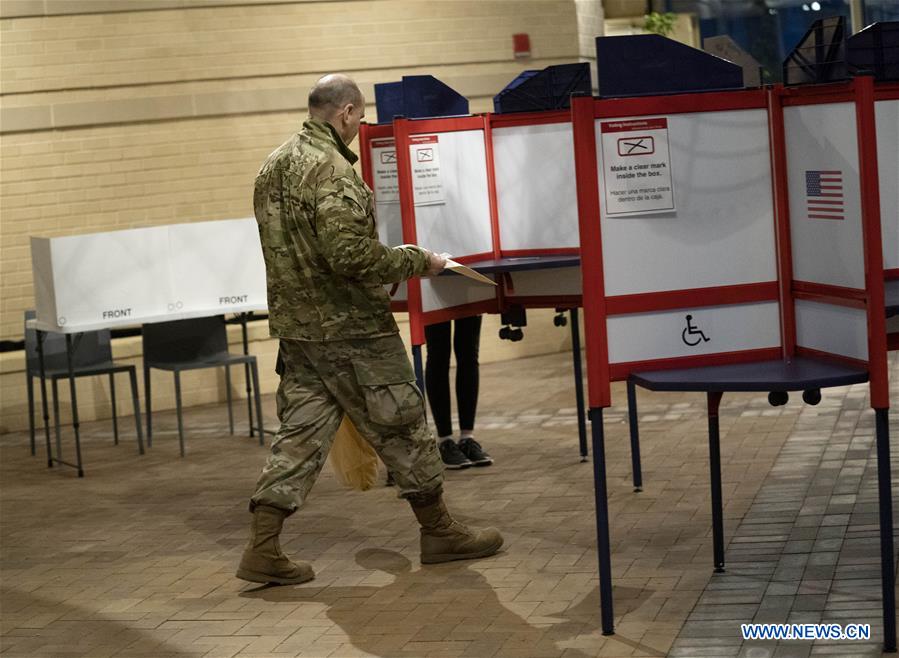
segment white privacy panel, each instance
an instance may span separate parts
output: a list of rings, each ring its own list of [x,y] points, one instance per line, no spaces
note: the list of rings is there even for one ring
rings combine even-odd
[[[784,108],[784,115],[790,220],[794,279],[858,289],[865,287],[855,107],[850,103],[834,103]]]
[[[867,321],[864,310],[803,300],[795,300],[796,318],[796,344],[799,346],[867,361],[868,355]]]
[[[884,100],[875,103],[880,197],[883,247],[884,251],[884,267],[888,269],[899,268],[899,100]]]
[[[486,166],[486,155],[483,130],[439,133],[437,142],[443,202],[432,205],[420,205],[415,207],[417,244],[438,253],[447,252],[456,257],[485,253],[493,250]]]
[[[779,310],[777,302],[755,303],[613,316],[607,317],[609,363],[621,363],[779,347],[781,343]]]
[[[494,287],[483,283],[479,283],[460,275],[445,275],[421,280],[422,310],[427,312],[495,298],[496,294]]]
[[[775,238],[767,116],[765,110],[759,109],[671,115],[667,117],[668,142],[675,211],[608,217],[606,210],[603,176],[601,124],[615,119],[598,119],[596,127],[598,157],[605,287],[607,296],[761,282],[777,280]]]
[[[168,227],[172,289],[176,295],[170,312],[176,310],[191,314],[222,314],[264,309],[267,305],[266,274],[256,219],[250,218],[173,225]]]
[[[403,239],[402,218],[399,203],[375,203],[375,204],[376,219],[376,223],[380,241],[389,246],[397,246],[408,242]]]
[[[403,282],[398,285],[396,292],[391,296],[391,301],[398,302],[406,302],[408,299],[408,288],[406,282]],[[386,286],[388,293],[393,289],[393,283]]]
[[[85,330],[119,324],[134,324],[167,314],[174,300],[170,277],[168,227],[163,226],[56,238],[31,238],[38,324],[42,329]],[[55,315],[43,315],[48,311],[55,311]]]
[[[376,201],[375,205],[377,229],[380,241],[384,244],[390,246],[398,246],[407,242],[403,239],[402,224],[402,218],[399,203],[380,203]],[[391,299],[395,301],[405,301],[407,297],[407,287],[404,281],[399,287],[396,293]],[[388,292],[393,288],[393,284],[387,284]]]
[[[579,238],[572,130],[570,122],[544,125],[495,128],[492,133],[501,249],[514,250],[579,247]]]
[[[581,272],[580,267],[567,267],[551,269],[530,271],[512,272],[511,275],[514,291],[506,291],[507,297],[542,296],[573,295],[580,295],[582,290]]]

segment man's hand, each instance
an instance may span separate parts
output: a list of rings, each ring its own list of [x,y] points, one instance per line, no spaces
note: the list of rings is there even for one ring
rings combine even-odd
[[[428,267],[427,276],[437,276],[443,271],[446,265],[446,259],[441,255],[428,251],[429,269]]]

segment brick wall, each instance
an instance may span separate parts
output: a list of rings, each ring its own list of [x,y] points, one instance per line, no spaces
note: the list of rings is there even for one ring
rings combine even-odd
[[[578,59],[578,24],[574,0],[364,0],[355,1],[167,0],[2,0],[0,10],[0,340],[22,340],[22,312],[34,305],[28,236],[46,237],[171,223],[251,216],[252,180],[262,159],[300,125],[309,86],[323,73],[338,70],[354,75],[372,102],[372,84],[416,73],[432,73],[470,98],[473,111],[492,109],[491,97],[522,70]],[[22,353],[6,353],[0,359],[0,431],[25,426]],[[532,59],[523,61],[513,59],[511,34],[524,31],[531,35]],[[212,400],[221,393],[213,377],[191,388],[187,402]],[[256,350],[274,354],[262,329]]]

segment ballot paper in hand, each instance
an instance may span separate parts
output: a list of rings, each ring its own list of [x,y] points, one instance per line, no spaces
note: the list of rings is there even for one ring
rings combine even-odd
[[[496,286],[497,284],[495,281],[453,260],[449,253],[442,253],[441,256],[446,259],[446,264],[445,269],[450,270],[479,282]]]

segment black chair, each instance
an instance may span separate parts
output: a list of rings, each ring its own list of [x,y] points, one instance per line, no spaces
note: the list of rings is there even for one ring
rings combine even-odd
[[[137,388],[136,368],[132,365],[117,364],[113,361],[109,330],[81,332],[75,337],[73,352],[73,370],[75,378],[108,374],[115,445],[119,443],[115,383],[114,373],[129,372],[139,454],[144,454],[143,439]],[[58,389],[58,380],[68,378],[66,342],[63,334],[46,332],[43,344],[45,378],[50,380],[52,388],[52,400],[57,451],[60,456],[60,427]],[[27,326],[28,321],[36,317],[35,310],[25,310],[25,330],[26,370],[31,454],[35,455],[35,436],[33,379],[40,378],[37,331]]]
[[[256,356],[249,355],[234,355],[228,352],[227,334],[223,315],[201,318],[146,324],[142,326],[143,342],[144,378],[146,406],[148,445],[152,446],[152,416],[150,368],[174,372],[177,417],[181,457],[185,455],[184,446],[180,375],[181,371],[224,366],[225,370],[230,434],[234,434],[231,387],[230,366],[242,364],[249,366],[254,393],[260,446],[264,443],[261,403]],[[249,424],[252,436],[253,419],[250,411]]]

